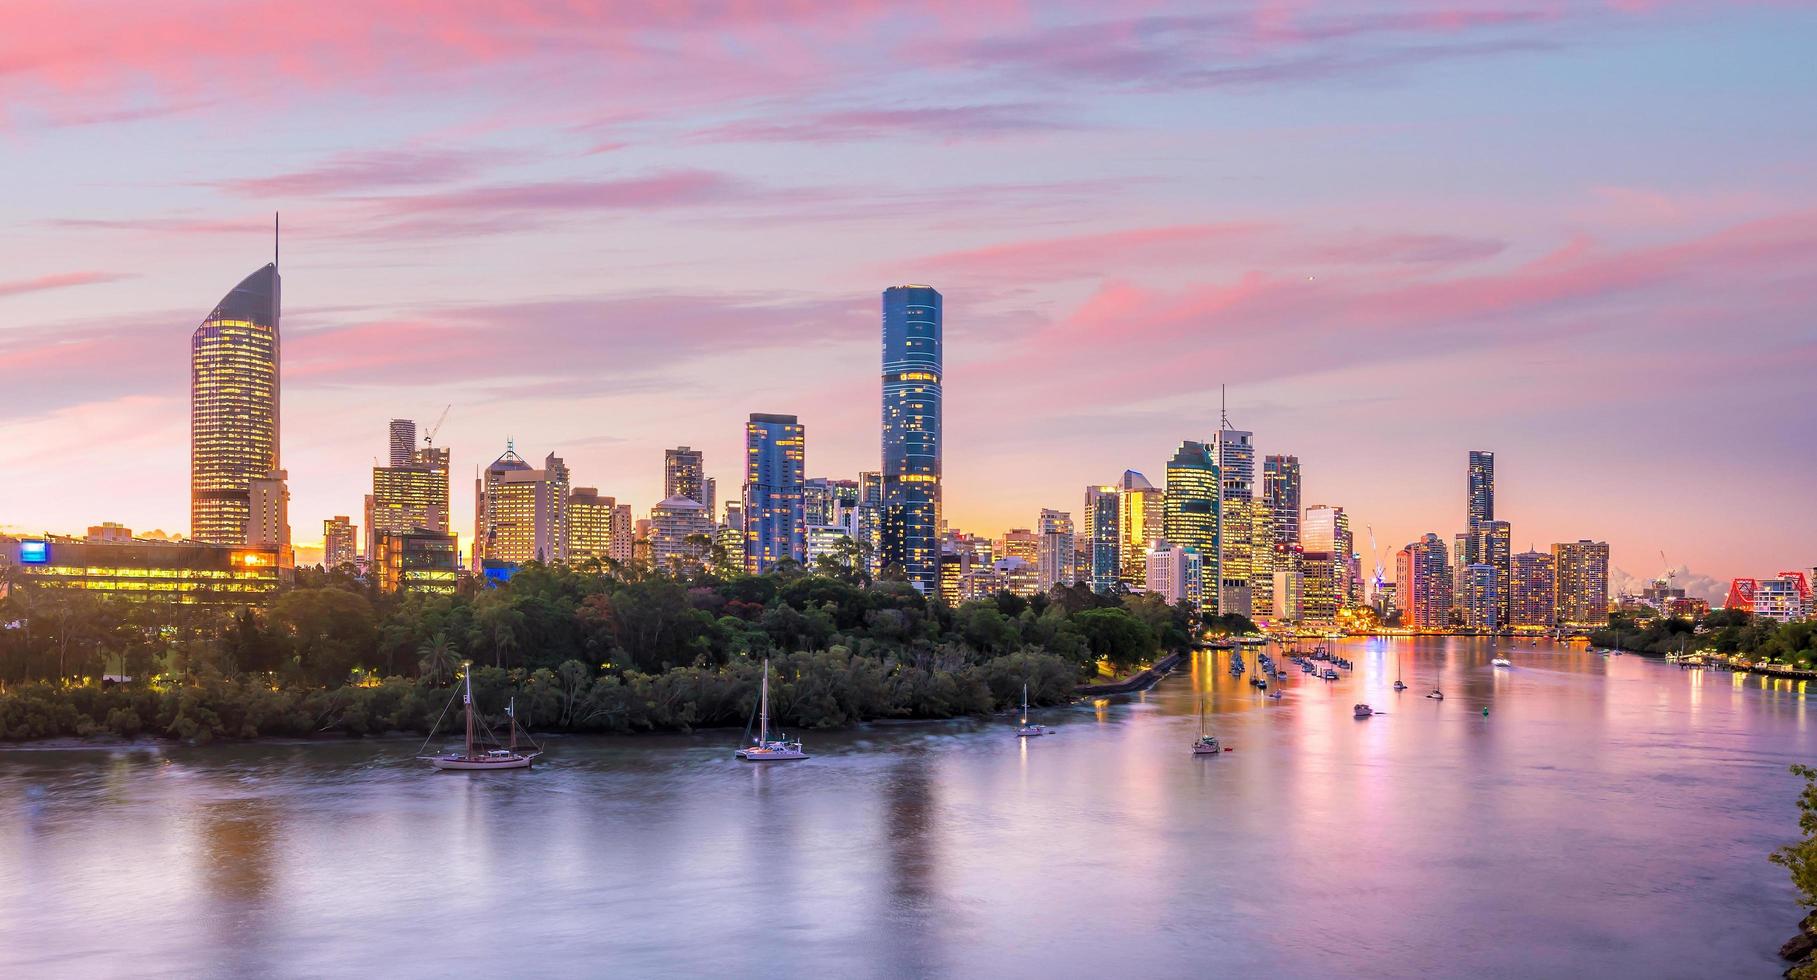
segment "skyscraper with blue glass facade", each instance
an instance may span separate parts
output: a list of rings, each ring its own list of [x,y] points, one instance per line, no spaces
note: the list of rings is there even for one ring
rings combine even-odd
[[[942,297],[938,291],[927,285],[906,285],[887,288],[882,295],[882,505],[884,510],[878,564],[883,570],[897,569],[922,594],[933,594],[938,588],[941,505]]]
[[[795,415],[751,414],[746,429],[746,474],[743,499],[746,570],[751,574],[764,574],[784,559],[806,563],[806,525],[804,509],[805,431]]]

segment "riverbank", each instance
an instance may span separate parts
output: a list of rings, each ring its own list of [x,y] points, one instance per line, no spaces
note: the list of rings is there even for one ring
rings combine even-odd
[[[1143,690],[1157,683],[1174,669],[1185,657],[1185,653],[1173,653],[1125,680],[1103,684],[1081,685],[1074,690],[1079,696],[1089,698],[1131,693]]]

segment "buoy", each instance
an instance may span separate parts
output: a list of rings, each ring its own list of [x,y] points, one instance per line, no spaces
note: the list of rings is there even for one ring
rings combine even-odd
[[[1485,717],[1489,715],[1489,709],[1486,705],[1482,710],[1482,713]]]

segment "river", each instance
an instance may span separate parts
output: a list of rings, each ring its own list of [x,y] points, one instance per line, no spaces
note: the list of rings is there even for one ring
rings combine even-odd
[[[805,735],[810,761],[755,766],[731,759],[736,734],[555,739],[534,771],[437,775],[415,760],[415,741],[0,750],[0,977],[602,976],[648,977],[1197,976],[1777,976],[1775,952],[1799,918],[1785,873],[1765,855],[1796,833],[1794,761],[1813,761],[1813,735],[1802,685],[1519,642],[1513,669],[1493,669],[1487,640],[1371,639],[1336,644],[1357,670],[1334,683],[1291,672],[1282,701],[1268,701],[1205,654],[1146,694],[1036,712],[1058,734],[1019,741],[1006,719],[873,726]],[[1193,758],[1200,697],[1230,753]],[[1411,689],[1391,691],[1398,658]],[[1357,721],[1358,700],[1383,713]],[[1447,700],[1423,697],[1436,679]]]

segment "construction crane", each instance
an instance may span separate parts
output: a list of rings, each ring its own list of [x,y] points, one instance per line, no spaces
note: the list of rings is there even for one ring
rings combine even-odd
[[[1669,591],[1676,577],[1676,570],[1669,562],[1662,549],[1659,553],[1664,571],[1660,579]]]
[[[1373,595],[1380,596],[1384,583],[1384,566],[1382,560],[1382,553],[1377,544],[1372,524],[1366,525],[1369,535],[1371,552],[1374,560],[1373,581],[1372,580]]]
[[[434,423],[426,428],[423,438],[426,446],[433,448],[433,439],[445,420],[452,406],[450,402],[442,411]]]

